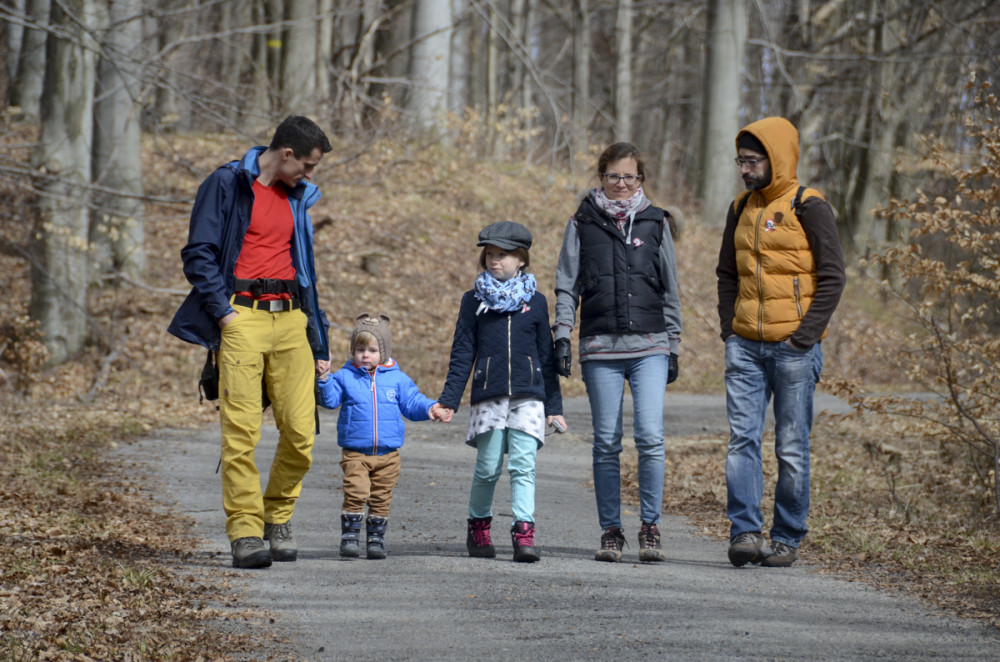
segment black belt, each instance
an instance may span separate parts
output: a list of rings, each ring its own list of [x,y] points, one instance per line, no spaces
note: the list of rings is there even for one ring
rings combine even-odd
[[[232,304],[248,307],[253,309],[271,312],[285,312],[298,309],[301,307],[299,303],[296,299],[259,300],[254,298],[240,295],[235,295],[232,300]]]

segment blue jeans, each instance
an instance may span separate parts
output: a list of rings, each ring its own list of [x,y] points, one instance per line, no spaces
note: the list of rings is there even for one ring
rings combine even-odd
[[[634,409],[634,440],[638,455],[638,473],[641,520],[651,524],[658,524],[661,516],[665,465],[663,426],[663,408],[668,369],[668,355],[652,355],[634,359],[588,360],[580,364],[589,399],[593,428],[593,471],[599,523],[602,529],[621,526],[620,464],[624,386],[627,378],[631,390]]]
[[[504,452],[508,454],[508,473],[510,478],[511,506],[515,521],[534,522],[535,492],[535,466],[539,440],[523,431],[508,428],[491,430],[475,437],[477,456],[469,503],[469,517],[474,518],[484,518],[492,516],[492,505],[496,484],[502,472]]]
[[[824,363],[820,342],[804,353],[783,342],[760,342],[733,335],[725,343],[725,379],[728,417],[731,433],[726,461],[726,476],[728,496],[727,515],[731,523],[730,538],[745,532],[761,532],[764,526],[761,505],[763,486],[762,463],[762,440],[767,409],[773,394],[775,426],[775,452],[778,462],[778,478],[775,490],[773,526],[770,531],[771,541],[798,547],[807,530],[806,522],[810,496],[810,455],[809,438],[813,417],[813,396]]]

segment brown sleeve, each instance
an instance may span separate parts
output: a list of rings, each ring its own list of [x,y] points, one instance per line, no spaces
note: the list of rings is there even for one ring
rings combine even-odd
[[[739,277],[736,262],[736,256],[734,238],[737,221],[733,208],[735,204],[731,203],[729,207],[716,270],[718,298],[718,311],[720,320],[721,338],[724,340],[733,334],[732,325],[735,314],[735,304],[739,288]]]
[[[791,344],[804,349],[809,348],[821,339],[838,304],[846,283],[845,267],[835,215],[830,205],[820,198],[813,197],[803,201],[800,219],[812,251],[817,270],[817,286],[813,301],[797,329],[790,338]]]

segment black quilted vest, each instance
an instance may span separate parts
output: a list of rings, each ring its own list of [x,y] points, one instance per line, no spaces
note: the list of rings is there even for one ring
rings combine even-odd
[[[601,334],[652,333],[666,331],[663,313],[663,286],[660,270],[659,253],[665,217],[664,210],[651,206],[636,214],[632,225],[630,243],[626,246],[626,235],[587,198],[581,204],[576,214],[580,251],[579,289],[581,298],[580,313],[580,336],[585,337]]]

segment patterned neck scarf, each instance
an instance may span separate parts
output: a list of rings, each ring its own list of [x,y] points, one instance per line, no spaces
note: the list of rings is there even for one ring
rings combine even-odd
[[[651,204],[645,196],[641,185],[632,196],[625,200],[612,200],[606,196],[602,187],[592,189],[591,195],[594,202],[609,217],[617,221],[619,229],[623,229],[625,220],[633,218],[635,213],[641,211]]]
[[[517,275],[505,281],[498,281],[489,271],[484,271],[477,278],[474,285],[474,295],[481,303],[476,313],[477,315],[488,309],[498,312],[512,312],[525,306],[534,294],[537,288],[536,278],[532,275],[519,271]]]

